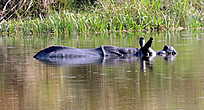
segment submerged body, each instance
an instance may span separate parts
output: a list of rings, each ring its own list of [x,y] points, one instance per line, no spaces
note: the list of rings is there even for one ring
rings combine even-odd
[[[42,50],[35,55],[34,58],[35,58],[42,61],[51,62],[64,62],[81,63],[85,63],[100,62],[102,58],[103,59],[106,58],[106,59],[111,58],[119,58],[138,57],[144,57],[148,58],[153,57],[157,55],[164,56],[174,56],[176,55],[176,51],[173,47],[165,45],[163,49],[162,50],[157,52],[152,49],[151,50],[151,46],[153,38],[150,38],[145,45],[144,38],[141,38],[139,42],[141,47],[142,48],[125,48],[113,46],[101,46],[97,48],[84,49],[74,48],[62,46],[52,46]]]
[[[43,50],[42,50],[35,55],[34,58],[42,60],[44,59],[53,58],[77,58],[84,57],[88,58],[109,57],[119,57],[136,56],[138,54],[139,56],[139,49],[137,48],[124,48],[113,46],[101,46],[97,48],[85,49],[74,48],[62,46],[52,46],[47,48]]]
[[[137,48],[123,48],[112,46],[101,46],[97,48],[85,49],[74,48],[62,46],[51,46],[37,53],[34,57],[35,58],[46,63],[53,64],[61,65],[84,64],[102,63],[112,61],[116,59],[121,61],[122,60],[127,58],[128,56],[131,60],[133,59],[129,57],[132,57],[136,55],[134,54],[139,52],[139,49]]]

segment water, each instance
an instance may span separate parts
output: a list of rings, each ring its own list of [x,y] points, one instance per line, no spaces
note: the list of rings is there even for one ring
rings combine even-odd
[[[79,65],[68,65],[58,66],[45,64],[36,60],[32,57],[38,51],[50,45],[63,45],[81,48],[91,48],[106,44],[125,47],[139,47],[138,43],[138,39],[140,35],[132,33],[119,33],[94,35],[88,35],[80,37],[77,36],[57,37],[45,35],[40,36],[12,37],[0,37],[0,110],[204,110],[204,57],[204,32],[179,32],[177,33],[162,33],[144,34],[145,37],[153,36],[155,40],[154,41],[153,48],[157,50],[161,49],[164,44],[170,44],[175,47],[179,54],[173,61],[166,61],[161,57],[157,57],[149,64],[147,61],[144,69],[139,60],[133,60],[129,61],[125,60],[121,61],[116,60],[103,63],[99,63]]]

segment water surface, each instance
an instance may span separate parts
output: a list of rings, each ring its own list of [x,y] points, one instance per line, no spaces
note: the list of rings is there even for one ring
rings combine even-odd
[[[204,57],[204,32],[186,32],[168,33],[135,34],[133,33],[113,33],[97,34],[78,36],[59,36],[59,37],[48,35],[17,37],[8,36],[10,37],[0,36],[0,110],[204,110]],[[103,45],[112,45],[124,47],[139,47],[138,42],[138,38],[143,35],[147,38],[151,36],[154,37],[153,49],[157,50],[161,49],[164,44],[169,44],[174,46],[178,52],[178,56],[171,61],[166,61],[161,57],[157,57],[151,62],[145,62],[145,68],[139,60],[123,60],[121,61],[115,60],[103,63],[99,63],[79,65],[65,65],[61,66],[57,65],[51,65],[40,62],[33,58],[33,55],[40,50],[51,45],[62,45],[80,48],[94,48]]]

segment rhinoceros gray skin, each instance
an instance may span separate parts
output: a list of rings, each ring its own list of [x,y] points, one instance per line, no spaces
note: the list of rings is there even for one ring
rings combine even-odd
[[[175,56],[177,54],[176,53],[175,49],[171,46],[167,46],[166,44],[162,50],[157,52],[152,49],[151,48],[153,38],[151,38],[146,42],[148,43],[144,44],[144,38],[140,38],[140,48],[127,48],[112,46],[107,45],[101,46],[97,48],[84,49],[68,47],[64,46],[52,46],[42,50],[37,53],[34,57],[35,58],[41,61],[42,61],[53,64],[86,64],[97,63],[101,63],[105,61],[107,62],[108,59],[131,59],[129,58],[132,57],[137,57],[135,58],[131,58],[132,59],[136,60],[134,59],[142,58],[149,59],[154,57],[157,55],[167,57]]]

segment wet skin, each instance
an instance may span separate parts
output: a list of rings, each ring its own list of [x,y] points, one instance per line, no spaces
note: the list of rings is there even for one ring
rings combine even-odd
[[[62,62],[83,63],[83,61],[86,65],[86,63],[99,62],[102,60],[100,59],[119,58],[126,58],[133,57],[148,58],[156,56],[156,55],[161,56],[168,57],[172,57],[176,55],[177,53],[175,49],[171,46],[165,45],[163,49],[159,51],[154,51],[151,47],[153,40],[153,38],[151,38],[144,44],[145,43],[144,38],[140,38],[139,42],[140,46],[140,48],[127,48],[112,46],[101,46],[97,48],[84,49],[74,48],[62,46],[52,46],[42,50],[33,57],[41,61],[54,62]]]

